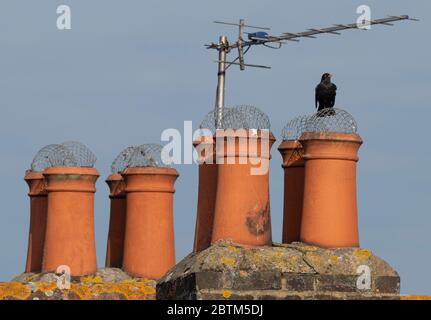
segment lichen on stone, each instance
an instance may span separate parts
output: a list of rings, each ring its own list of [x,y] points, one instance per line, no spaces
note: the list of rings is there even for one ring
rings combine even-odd
[[[83,300],[106,299],[137,299],[142,300],[155,299],[156,291],[156,281],[151,279],[139,278],[134,278],[128,275],[120,269],[112,268],[103,268],[90,275],[79,277],[71,277],[70,286],[63,287],[59,288],[57,281],[59,276],[54,273],[46,273],[38,274],[32,273],[22,274],[14,278],[17,282],[12,282],[0,283],[0,299],[27,299],[73,300],[78,299]]]
[[[228,299],[230,298],[232,294],[231,291],[227,290],[224,290],[222,296],[224,297],[222,298]]]
[[[17,282],[9,282],[7,283],[0,283],[0,300],[11,299],[24,300],[28,298],[31,294],[31,289],[27,286],[21,283]]]

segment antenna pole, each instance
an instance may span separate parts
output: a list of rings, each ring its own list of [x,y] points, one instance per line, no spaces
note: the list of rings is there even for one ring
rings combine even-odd
[[[221,36],[219,42],[220,40],[218,51],[219,51],[218,72],[218,82],[216,96],[216,104],[215,108],[216,114],[216,128],[219,129],[223,128],[224,105],[225,87],[225,69],[226,55],[229,49],[227,38],[226,36]]]
[[[240,19],[239,23],[239,27],[238,46],[238,55],[240,67],[240,70],[245,70],[244,61],[244,55],[243,46],[244,38],[243,40],[244,29],[245,23],[243,19]]]

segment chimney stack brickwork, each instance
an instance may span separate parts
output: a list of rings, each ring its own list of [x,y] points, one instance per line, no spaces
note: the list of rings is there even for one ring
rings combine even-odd
[[[351,248],[339,248],[329,249],[312,246],[301,243],[281,244],[275,244],[265,247],[246,247],[227,241],[220,241],[198,254],[191,254],[181,261],[162,278],[158,281],[156,293],[157,299],[164,300],[178,299],[183,300],[218,300],[223,299],[240,300],[274,300],[285,299],[289,300],[332,299],[338,300],[353,299],[400,299],[400,279],[397,273],[390,265],[367,249]],[[366,265],[370,268],[369,287],[362,287],[357,285],[361,280],[357,270],[361,265]]]
[[[188,255],[157,282],[157,299],[400,299],[400,277],[388,264],[368,250],[359,248],[356,194],[356,171],[357,153],[362,141],[356,130],[356,122],[347,112],[337,109],[332,112],[314,115],[310,119],[316,122],[311,123],[304,117],[289,127],[289,134],[297,134],[294,140],[284,140],[278,148],[283,158],[284,182],[283,244],[272,244],[270,222],[268,176],[254,176],[250,174],[250,163],[242,160],[248,156],[247,142],[255,137],[236,135],[227,129],[221,136],[225,138],[216,144],[217,176],[217,187],[211,247]],[[266,217],[258,221],[268,221],[267,228],[247,228],[253,206],[259,208],[259,212],[267,212]],[[234,139],[235,151],[229,151],[226,144],[230,137]],[[226,164],[228,158],[234,158],[233,164]],[[262,235],[254,234],[254,230],[263,230]],[[334,132],[324,131],[329,128],[340,129]],[[269,148],[275,140],[270,139]],[[312,131],[302,130],[309,127]]]
[[[270,150],[276,139],[268,129],[237,129],[217,130],[213,136],[201,136],[193,142],[199,156],[199,176],[198,199],[193,252],[175,265],[173,198],[178,171],[161,164],[160,145],[144,145],[126,148],[113,163],[113,173],[106,180],[110,190],[110,219],[105,268],[97,270],[94,231],[94,196],[98,170],[88,167],[48,167],[42,172],[27,171],[25,178],[30,190],[30,226],[26,273],[15,278],[25,292],[28,284],[53,274],[59,266],[67,266],[77,282],[96,283],[102,278],[101,292],[82,296],[78,298],[162,299],[400,299],[400,277],[390,265],[367,249],[360,249],[356,193],[356,165],[362,140],[356,132],[356,122],[346,111],[335,109],[327,114],[317,114],[289,122],[278,149],[283,159],[284,189],[282,244],[272,243],[269,189],[269,172]],[[54,288],[53,299],[76,298],[74,293]],[[0,284],[0,299],[11,296],[10,286]],[[232,112],[230,121],[244,119],[245,110]],[[135,289],[143,284],[137,293],[124,294],[132,281]],[[269,128],[269,121],[262,112],[257,119],[266,119],[265,126]],[[33,290],[24,299],[42,295]],[[328,128],[340,129],[331,132]]]

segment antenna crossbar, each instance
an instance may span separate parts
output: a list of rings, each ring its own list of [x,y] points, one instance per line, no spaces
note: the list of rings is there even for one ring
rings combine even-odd
[[[411,18],[407,15],[400,15],[398,16],[390,16],[386,18],[371,20],[364,20],[362,25],[357,23],[345,24],[336,24],[332,27],[320,28],[310,28],[306,31],[297,33],[286,32],[279,36],[269,36],[265,38],[260,38],[252,40],[244,41],[240,44],[243,46],[248,46],[259,45],[272,42],[279,42],[283,40],[288,41],[299,41],[300,38],[316,38],[315,35],[326,34],[340,35],[339,31],[351,29],[362,29],[364,25],[382,25],[393,26],[391,22],[395,22],[403,20],[407,20],[418,21],[418,19]],[[238,42],[229,44],[229,49],[238,49]],[[208,48],[217,49],[221,47],[216,44],[207,45]],[[222,23],[225,24],[240,26],[240,24],[230,23]],[[259,28],[263,30],[267,30],[270,28]],[[255,26],[247,26],[251,28]],[[215,23],[221,23],[220,21]]]
[[[409,15],[403,15],[399,16],[391,16],[387,18],[378,19],[374,20],[364,20],[362,25],[357,23],[345,24],[337,24],[332,27],[322,28],[311,28],[304,32],[296,33],[292,33],[288,32],[284,33],[279,38],[283,40],[289,40],[294,38],[298,38],[305,37],[310,38],[316,35],[326,33],[340,35],[339,31],[350,29],[361,29],[363,25],[379,25],[377,24],[392,26],[394,25],[389,22],[394,22],[404,20],[412,20],[416,21],[418,19],[409,18]]]
[[[227,25],[236,26],[241,26],[241,24],[235,23],[226,22],[220,21],[213,21],[214,23]],[[263,30],[271,30],[270,28],[266,27],[262,27],[247,25],[244,24],[243,26],[249,28],[251,28]]]
[[[271,67],[269,66],[253,64],[242,63],[233,61],[224,61],[225,64],[229,65],[231,64],[238,65],[242,66],[241,65],[249,67],[255,67],[260,68],[271,69]],[[221,61],[213,61],[217,63],[223,62]]]

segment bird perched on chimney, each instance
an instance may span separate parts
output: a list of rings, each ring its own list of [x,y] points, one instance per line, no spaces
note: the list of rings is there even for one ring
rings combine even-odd
[[[318,111],[325,109],[334,107],[337,87],[334,83],[331,82],[332,75],[329,73],[324,73],[321,78],[321,82],[316,86],[315,93],[315,105]]]

